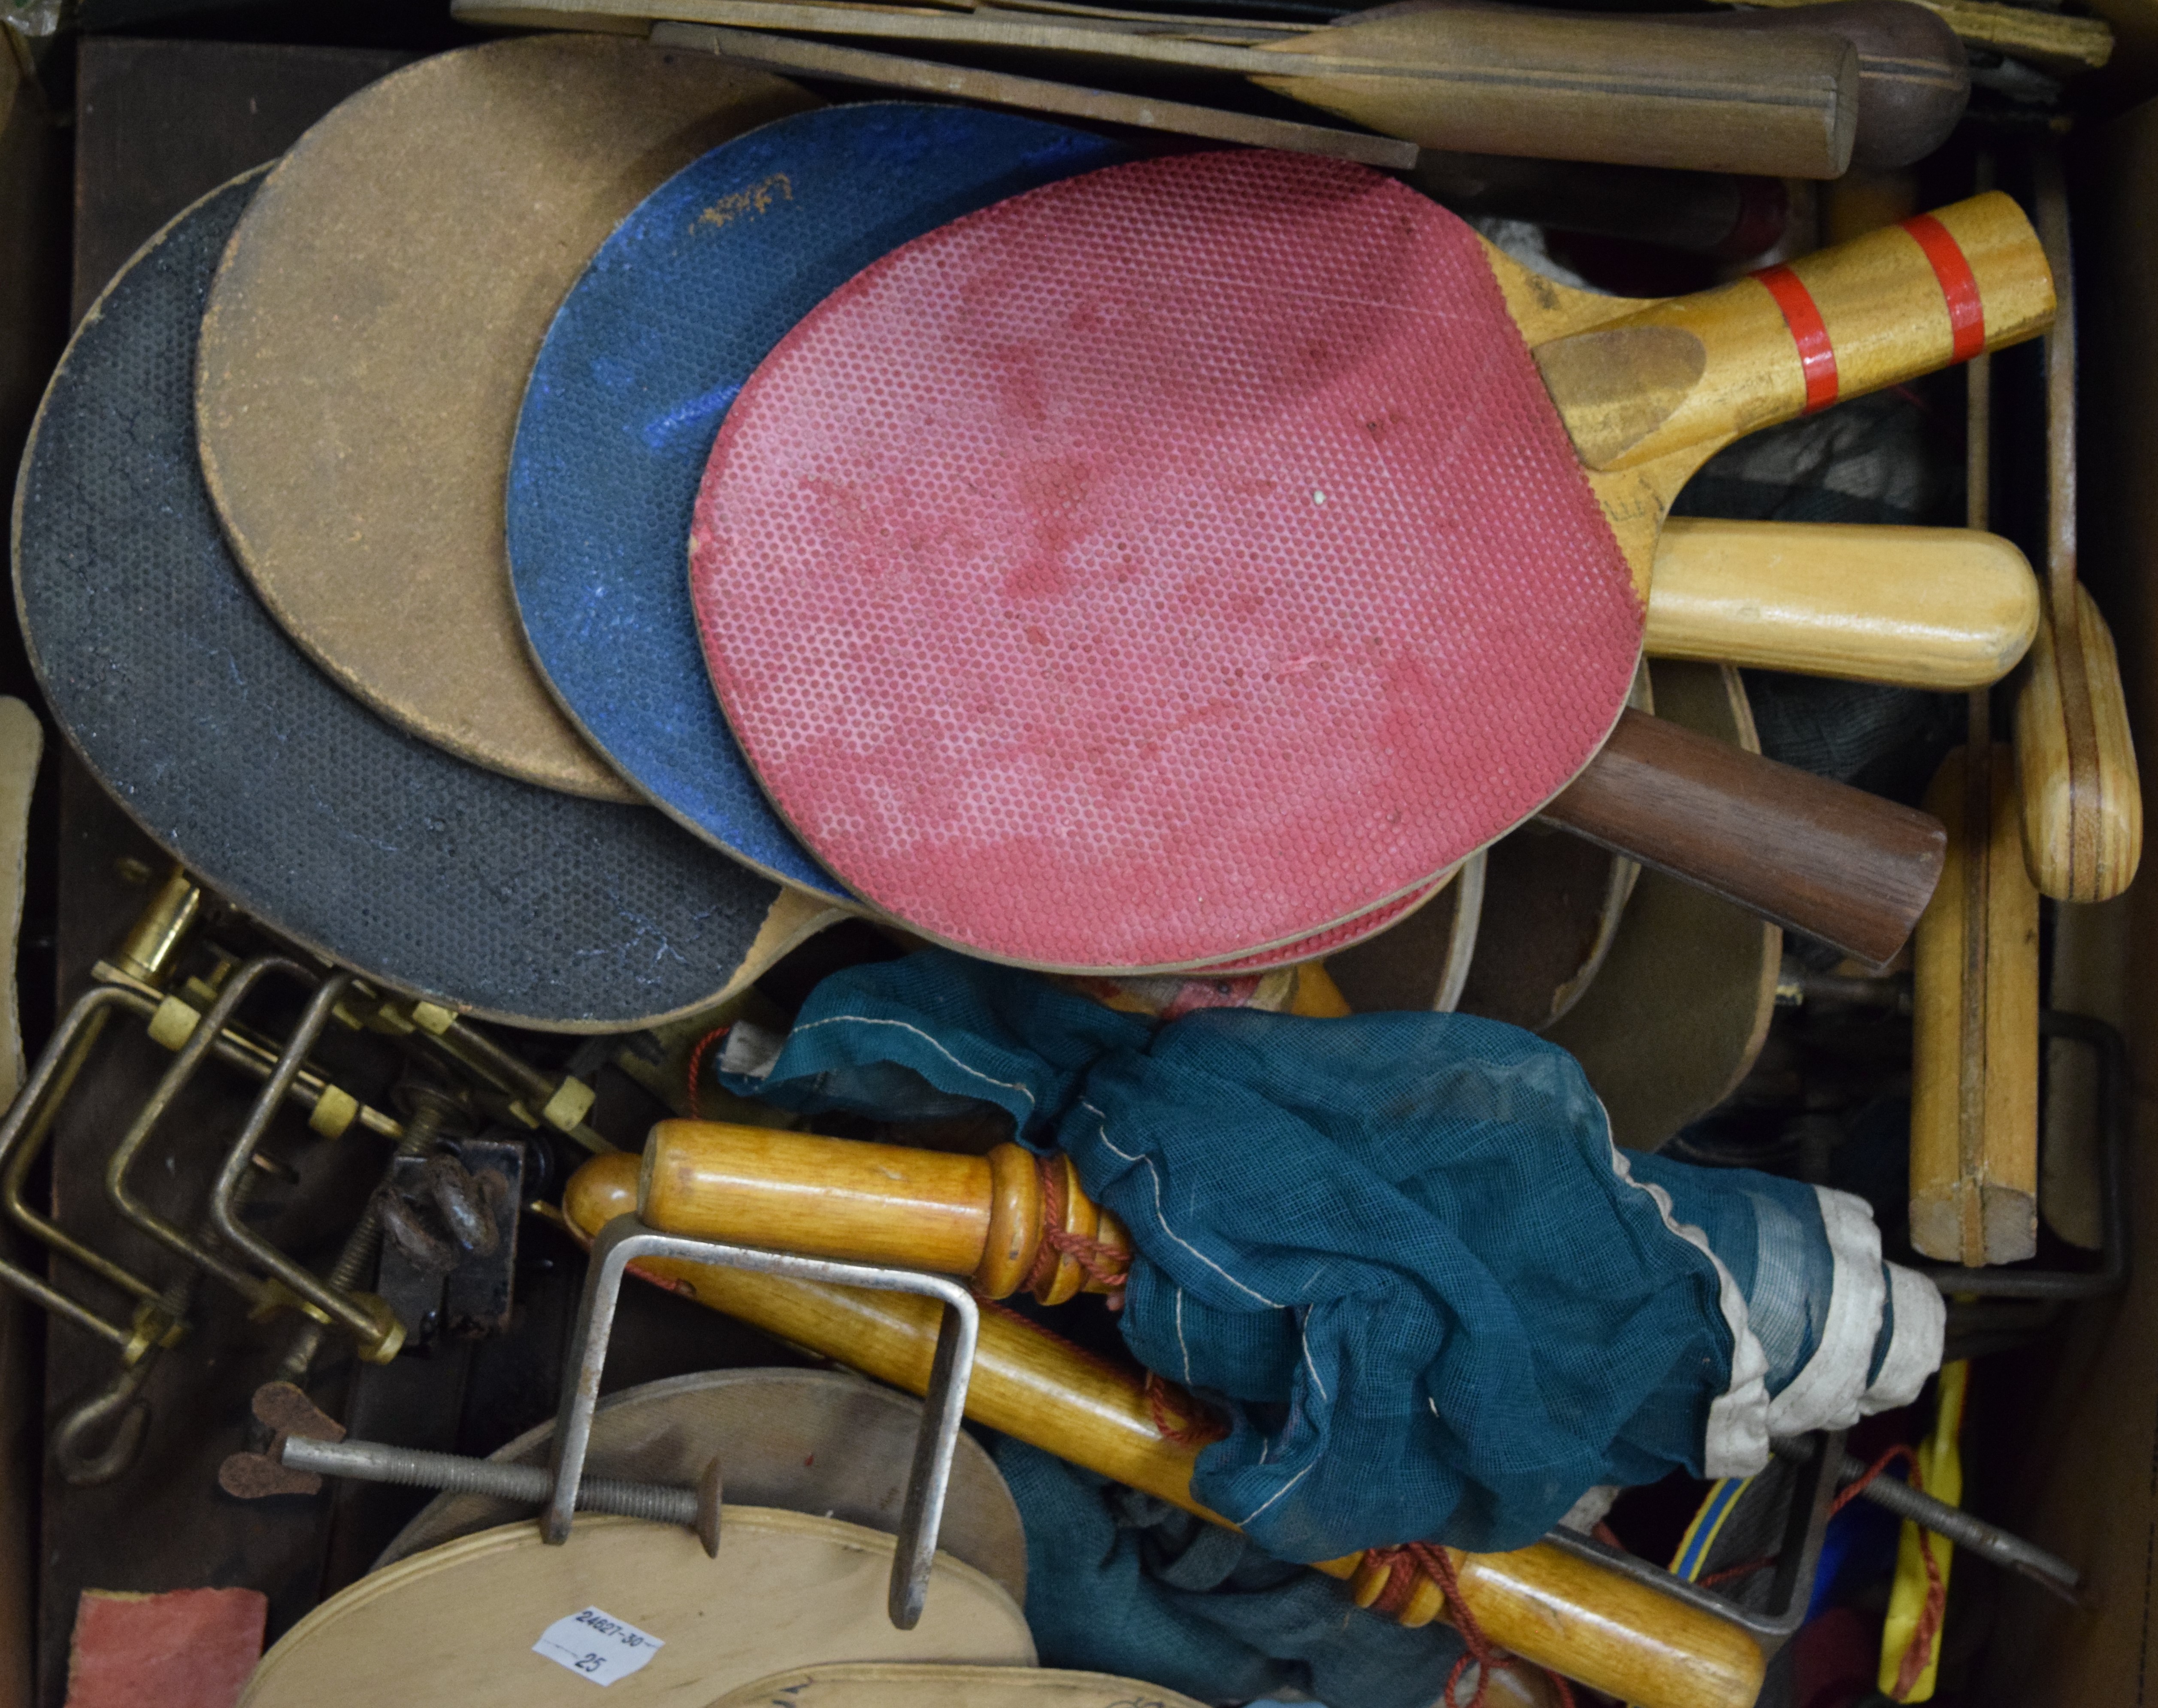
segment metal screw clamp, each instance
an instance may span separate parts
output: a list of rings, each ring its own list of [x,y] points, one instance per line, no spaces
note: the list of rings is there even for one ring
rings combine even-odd
[[[614,1314],[622,1281],[632,1263],[647,1258],[675,1259],[870,1290],[903,1292],[939,1300],[944,1308],[901,1514],[887,1602],[888,1616],[896,1629],[915,1628],[923,1608],[975,1355],[979,1319],[977,1301],[963,1283],[947,1276],[782,1253],[660,1233],[630,1214],[612,1220],[594,1239],[566,1368],[563,1396],[553,1437],[551,1495],[542,1519],[543,1535],[550,1544],[566,1542],[576,1507]]]

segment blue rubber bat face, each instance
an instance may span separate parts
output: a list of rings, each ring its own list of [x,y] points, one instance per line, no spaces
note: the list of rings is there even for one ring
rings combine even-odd
[[[779,121],[716,148],[668,182],[617,230],[562,305],[536,364],[520,418],[509,478],[507,523],[514,593],[537,663],[571,719],[632,785],[694,833],[772,877],[837,897],[847,895],[772,810],[728,727],[709,683],[687,587],[687,545],[696,494],[715,435],[739,389],[778,340],[829,293],[889,250],[964,214],[1018,194],[1125,158],[1126,150],[1103,139],[1012,114],[909,103],[870,103],[809,112]]]

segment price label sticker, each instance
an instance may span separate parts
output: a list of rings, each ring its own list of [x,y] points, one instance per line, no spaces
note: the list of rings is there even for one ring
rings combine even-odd
[[[593,1607],[590,1607],[550,1623],[533,1647],[533,1651],[603,1687],[641,1669],[664,1644],[663,1641]]]

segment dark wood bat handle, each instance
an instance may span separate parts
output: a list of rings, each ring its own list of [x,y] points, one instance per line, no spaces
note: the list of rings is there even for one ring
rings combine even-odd
[[[1939,880],[1945,854],[1945,831],[1932,816],[1629,710],[1596,758],[1543,812],[1546,819],[1608,849],[1704,888],[1787,928],[1821,940],[1877,968],[1891,960],[1907,941]]]

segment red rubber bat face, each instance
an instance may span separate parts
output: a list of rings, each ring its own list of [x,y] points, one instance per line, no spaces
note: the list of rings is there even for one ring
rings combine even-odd
[[[1408,894],[1537,809],[1589,760],[1625,703],[1644,622],[1631,575],[1472,230],[1380,173],[1303,156],[1234,152],[1122,165],[1031,193],[943,227],[870,266],[805,318],[751,379],[719,434],[695,513],[690,580],[713,680],[746,754],[779,809],[838,877],[930,937],[1001,959],[1072,970],[1214,965],[1314,934]]]

